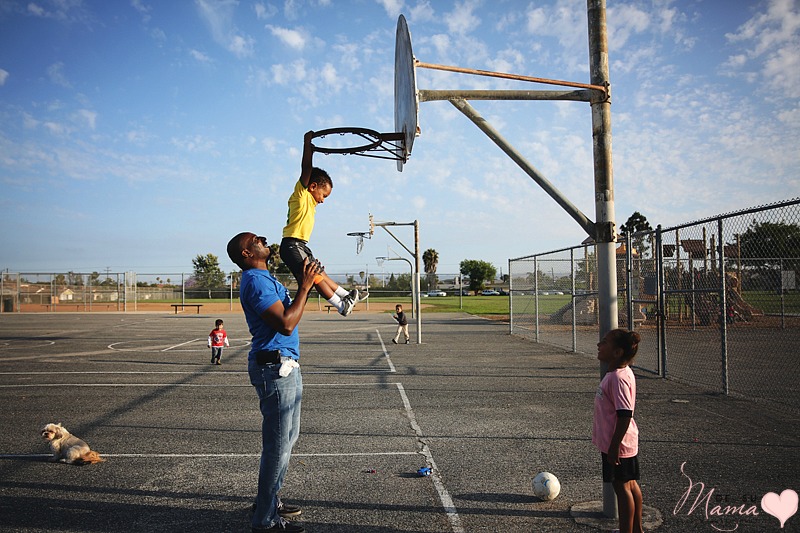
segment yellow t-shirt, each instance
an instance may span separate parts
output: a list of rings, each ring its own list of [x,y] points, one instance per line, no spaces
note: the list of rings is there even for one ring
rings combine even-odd
[[[299,239],[308,242],[312,233],[315,222],[315,211],[317,203],[299,179],[288,201],[288,210],[286,227],[284,227],[282,237],[287,237]]]

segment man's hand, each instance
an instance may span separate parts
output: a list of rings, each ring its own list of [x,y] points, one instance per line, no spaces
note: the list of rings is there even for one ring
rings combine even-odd
[[[309,258],[305,258],[303,264],[303,279],[298,288],[305,290],[308,293],[314,285],[314,280],[317,274],[319,274],[323,269],[318,260],[309,261]]]

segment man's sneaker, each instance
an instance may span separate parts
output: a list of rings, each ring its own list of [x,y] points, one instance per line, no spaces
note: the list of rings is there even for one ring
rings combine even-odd
[[[397,340],[393,338],[392,341],[393,344],[398,344],[398,341]]]
[[[273,527],[269,528],[262,528],[252,527],[252,533],[261,533],[271,531],[287,533],[305,533],[305,528],[298,524],[294,524],[283,519],[284,518],[279,518],[279,521]]]
[[[342,298],[342,309],[338,312],[343,316],[347,316],[352,313],[355,303],[355,302],[349,295]]]
[[[408,339],[406,339],[405,344],[410,344],[410,340]]]
[[[277,511],[280,516],[285,518],[290,517],[299,516],[302,512],[301,508],[295,505],[287,504],[281,501],[277,507]]]

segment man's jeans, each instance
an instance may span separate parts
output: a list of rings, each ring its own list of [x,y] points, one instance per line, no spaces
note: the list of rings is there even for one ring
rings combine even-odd
[[[255,511],[252,520],[253,527],[268,528],[278,523],[277,507],[278,503],[278,493],[281,489],[293,447],[299,435],[302,391],[302,379],[299,368],[295,368],[287,377],[279,377],[280,364],[259,365],[254,361],[248,361],[248,370],[250,379],[259,397],[262,416],[262,448]]]

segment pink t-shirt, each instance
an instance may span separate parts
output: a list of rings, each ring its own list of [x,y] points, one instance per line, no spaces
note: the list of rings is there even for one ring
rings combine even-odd
[[[603,453],[607,453],[613,436],[617,420],[617,410],[627,410],[633,413],[635,409],[636,387],[635,377],[631,369],[627,366],[607,372],[598,387],[594,403],[594,415],[592,437],[592,442]],[[638,453],[638,427],[635,420],[631,419],[630,424],[620,446],[619,458],[635,457]]]

